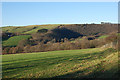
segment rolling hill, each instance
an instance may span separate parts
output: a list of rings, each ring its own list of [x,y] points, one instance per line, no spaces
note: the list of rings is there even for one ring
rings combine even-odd
[[[26,35],[26,36],[29,35],[33,35],[33,34],[37,35],[40,34],[37,32],[40,31],[42,29],[46,29],[49,31],[46,34],[42,35],[42,39],[46,39],[45,44],[47,40],[48,41],[52,41],[50,40],[55,39],[58,41],[62,41],[60,40],[65,38],[69,39],[76,38],[86,36],[93,36],[94,39],[94,36],[98,36],[96,38],[100,36],[102,36],[99,38],[103,38],[108,37],[104,35],[108,35],[112,33],[116,33],[118,31],[118,27],[117,24],[50,24],[52,25],[48,24],[50,25],[38,25],[22,26],[14,26],[2,27],[2,31],[5,35],[6,33],[5,39],[4,39],[4,35],[2,39],[3,40],[7,40],[6,39],[7,35],[7,33],[15,35],[10,37],[12,38],[9,37],[7,38],[9,43],[9,40],[13,39],[15,39],[11,37]],[[3,44],[3,46],[6,46],[7,45],[7,41],[4,41]],[[39,36],[35,36],[37,37],[41,37],[41,35]],[[23,37],[21,38],[25,39],[27,38]],[[20,38],[19,42],[21,40]],[[13,44],[16,45],[16,44],[17,43]],[[38,33],[38,34],[34,34],[37,33]],[[11,44],[10,46],[12,46]]]
[[[2,32],[3,30],[2,37],[3,54],[2,57],[2,70],[3,76],[2,74],[3,79],[16,78],[14,79],[21,78],[52,78],[83,78],[81,79],[88,78],[118,78],[118,56],[117,41],[118,37],[116,34],[118,31],[117,24],[54,24],[50,25],[41,25],[19,26],[14,26],[2,27]],[[108,45],[112,43],[115,43],[111,45],[114,47],[108,47],[110,46]]]
[[[116,24],[49,24],[47,25],[36,25],[24,26],[18,27],[20,26],[14,26],[2,27],[2,31],[5,32],[16,33],[29,34],[36,33],[38,30],[43,29],[53,29],[58,27],[61,28],[63,27],[69,29],[70,30],[74,30],[72,31],[77,32],[84,35],[90,35],[102,33],[103,34],[107,34],[111,32],[117,32],[118,30],[118,25]]]

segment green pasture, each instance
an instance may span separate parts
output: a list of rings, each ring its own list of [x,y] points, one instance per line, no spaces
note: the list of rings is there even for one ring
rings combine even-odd
[[[100,39],[108,37],[110,35],[103,35],[97,38],[99,38]]]
[[[31,35],[21,35],[19,36],[14,36],[9,38],[9,39],[2,42],[2,46],[17,46],[17,44],[18,44],[20,40],[27,39],[31,37]]]
[[[54,25],[50,24],[48,25],[35,25],[21,26],[14,26],[6,27],[2,27],[2,31],[5,32],[16,33],[27,34],[31,34],[36,32],[40,29],[52,29],[60,25],[61,24],[52,24]]]
[[[114,76],[117,74],[118,66],[118,53],[113,49],[111,48],[107,49],[95,48],[93,49],[88,49],[74,50],[70,50],[52,51],[45,52],[27,53],[20,53],[16,54],[2,55],[2,63],[3,75],[2,73],[3,78],[81,78],[85,77],[92,78],[99,78],[104,77],[109,78],[116,77],[118,76]]]

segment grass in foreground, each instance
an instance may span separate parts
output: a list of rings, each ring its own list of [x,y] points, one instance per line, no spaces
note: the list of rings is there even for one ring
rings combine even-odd
[[[2,58],[3,64],[2,62],[3,70],[3,78],[57,78],[55,77],[60,78],[60,77],[65,78],[65,77],[74,78],[79,77],[77,78],[88,77],[93,77],[91,78],[98,77],[108,77],[110,78],[114,76],[114,72],[115,74],[117,72],[117,68],[118,54],[115,50],[111,49],[101,50],[103,49],[97,48],[93,48],[95,49],[91,49],[73,50],[53,51],[45,52],[31,53],[23,54],[19,54],[3,55]]]

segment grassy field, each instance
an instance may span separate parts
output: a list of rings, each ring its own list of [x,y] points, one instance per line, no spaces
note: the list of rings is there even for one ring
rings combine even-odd
[[[3,78],[61,78],[59,77],[66,78],[66,77],[73,78],[91,77],[94,78],[107,77],[111,78],[111,77],[115,76],[116,73],[118,68],[118,53],[113,49],[109,49],[93,48],[95,49],[90,49],[72,50],[52,51],[46,52],[30,53],[12,54],[6,55],[2,55]]]
[[[29,38],[30,37],[32,36],[30,35],[21,35],[19,36],[15,36],[11,37],[7,40],[3,41],[2,45],[3,43],[3,46],[17,46],[17,44],[18,44],[20,40]]]
[[[52,25],[44,25],[38,26],[34,29],[24,32],[24,34],[29,34],[36,33],[38,30],[43,29],[52,29],[58,26],[59,26],[59,24],[56,24]]]
[[[2,27],[2,31],[5,32],[9,32],[14,33],[15,32],[25,34],[30,34],[35,33],[40,29],[52,29],[60,25],[61,24],[55,24],[51,25],[36,25],[22,26],[16,26],[18,27],[13,26],[7,27]]]
[[[108,37],[110,35],[103,35],[97,38],[99,38],[100,39]]]

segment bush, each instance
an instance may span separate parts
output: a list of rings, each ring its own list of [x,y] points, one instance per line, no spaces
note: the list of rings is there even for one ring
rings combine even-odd
[[[81,39],[81,48],[83,49],[90,48],[90,45],[88,40],[87,39],[83,39],[82,41]]]
[[[47,29],[41,29],[36,32],[40,33],[45,33],[49,30]]]
[[[14,54],[18,52],[18,47],[12,47],[11,49],[10,47],[9,54]]]
[[[17,46],[18,48],[18,52],[22,52],[23,51],[25,46],[28,44],[28,40],[26,39],[24,39],[20,41],[19,42]]]
[[[7,47],[2,50],[2,54],[8,54],[10,49],[10,47]]]
[[[114,34],[113,34],[109,36],[105,39],[106,41],[106,43],[113,42],[117,42],[118,36]]]
[[[13,36],[15,36],[15,34],[14,33],[4,32],[2,34],[2,41],[6,40]]]

